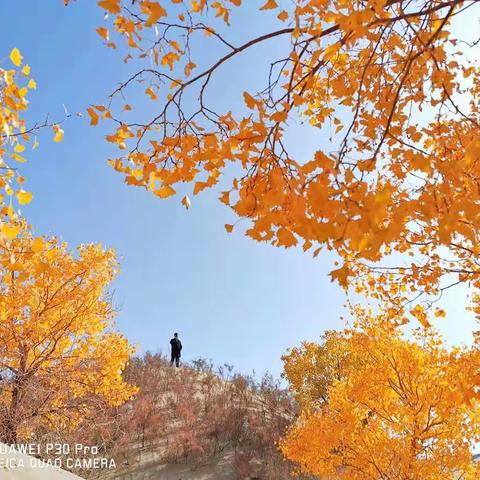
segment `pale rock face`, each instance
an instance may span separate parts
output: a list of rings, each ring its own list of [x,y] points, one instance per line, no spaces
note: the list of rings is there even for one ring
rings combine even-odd
[[[81,478],[68,472],[47,464],[34,457],[21,452],[0,442],[0,480],[82,480]],[[27,450],[31,453],[34,453],[34,446],[33,449]]]

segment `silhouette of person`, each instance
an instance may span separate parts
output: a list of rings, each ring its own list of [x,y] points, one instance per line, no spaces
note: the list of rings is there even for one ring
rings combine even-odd
[[[178,337],[178,333],[174,333],[174,338],[170,339],[171,351],[171,366],[175,363],[176,367],[179,367],[180,360],[182,347],[182,343]]]

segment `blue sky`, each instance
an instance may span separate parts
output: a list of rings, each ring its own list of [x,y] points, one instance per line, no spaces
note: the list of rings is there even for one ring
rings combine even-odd
[[[64,124],[65,135],[63,143],[55,144],[50,131],[39,134],[40,148],[29,153],[25,171],[28,189],[34,192],[34,201],[22,211],[38,233],[58,234],[72,246],[85,242],[99,242],[117,250],[123,268],[113,287],[115,301],[119,309],[117,326],[141,350],[166,350],[173,331],[179,331],[185,346],[185,360],[203,356],[217,363],[227,362],[248,373],[253,369],[260,373],[267,369],[278,375],[281,368],[280,357],[287,347],[297,344],[303,339],[316,339],[324,329],[338,327],[344,293],[327,279],[332,260],[321,256],[315,261],[300,251],[278,249],[248,240],[240,231],[228,236],[222,225],[236,220],[229,209],[219,204],[213,192],[193,198],[193,208],[187,212],[176,199],[162,201],[143,190],[123,185],[123,179],[106,164],[106,160],[115,153],[104,140],[106,129],[90,127],[86,118],[73,117]],[[0,33],[2,66],[7,64],[9,51],[16,45],[30,65],[39,89],[31,95],[28,118],[41,121],[48,112],[54,118],[63,118],[63,105],[72,113],[85,110],[89,103],[101,103],[114,85],[129,73],[120,54],[104,47],[95,29],[104,19],[95,1],[75,3],[66,9],[61,1],[22,0],[22,13],[17,2],[2,2],[1,13],[3,18],[18,18],[21,14],[21,21],[6,22]],[[245,88],[239,83],[251,76],[243,59],[235,78],[239,88],[231,81],[221,89],[225,101],[240,95]]]
[[[184,344],[186,361],[201,356],[219,363],[228,362],[244,372],[269,370],[277,376],[281,370],[280,357],[287,347],[295,345],[304,339],[316,340],[324,329],[340,327],[344,294],[336,285],[331,284],[327,274],[333,268],[331,256],[321,255],[315,260],[298,250],[284,250],[253,242],[239,231],[227,236],[223,224],[235,222],[234,214],[216,201],[216,193],[207,193],[193,199],[193,208],[187,213],[177,198],[162,201],[143,190],[125,186],[122,178],[107,165],[106,160],[116,153],[104,140],[105,127],[90,128],[87,118],[74,117],[64,124],[65,135],[63,143],[54,144],[51,131],[40,134],[40,148],[28,154],[29,161],[24,170],[28,189],[34,192],[34,201],[22,211],[37,232],[61,235],[72,247],[85,242],[99,242],[117,250],[123,269],[113,286],[115,302],[119,309],[117,326],[141,350],[166,351],[172,331],[179,331]],[[104,47],[95,29],[104,19],[95,1],[79,1],[66,8],[61,0],[20,0],[1,3],[1,17],[13,20],[4,23],[0,32],[1,46],[0,63],[6,65],[11,48],[18,47],[31,67],[39,88],[30,98],[31,102],[28,117],[31,121],[42,120],[48,112],[52,118],[63,118],[65,105],[69,112],[84,112],[89,103],[101,103],[119,80],[126,79],[131,67],[124,64],[120,53]],[[280,47],[276,44],[256,49],[222,72],[218,79],[216,103],[240,108],[242,91],[267,74],[265,55]],[[445,328],[454,341],[468,339],[469,327],[465,319],[462,294],[446,301],[456,312],[456,322]],[[310,154],[319,139],[302,125],[293,125],[290,140],[298,156]],[[253,32],[266,32],[265,17],[245,12],[239,20]],[[231,38],[244,34],[242,29],[231,32]],[[143,99],[128,98],[132,104]],[[206,62],[210,53],[204,52]]]

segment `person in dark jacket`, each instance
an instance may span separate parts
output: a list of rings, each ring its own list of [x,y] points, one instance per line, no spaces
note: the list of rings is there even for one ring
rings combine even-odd
[[[171,351],[171,363],[172,367],[175,361],[176,368],[177,367],[179,367],[181,352],[182,348],[182,344],[179,338],[178,337],[178,333],[174,333],[174,338],[170,339]]]

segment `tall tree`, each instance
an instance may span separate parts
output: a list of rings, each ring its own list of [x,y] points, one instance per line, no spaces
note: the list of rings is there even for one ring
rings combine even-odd
[[[147,64],[119,84],[106,105],[90,106],[89,113],[94,126],[101,118],[112,120],[116,129],[106,138],[126,153],[110,163],[125,176],[126,183],[144,188],[163,198],[173,195],[178,182],[191,182],[194,194],[217,185],[228,164],[235,164],[236,179],[219,197],[239,216],[251,220],[246,233],[253,239],[287,247],[299,244],[316,255],[322,246],[337,251],[344,262],[330,275],[346,288],[351,285],[392,305],[385,313],[391,317],[419,317],[410,311],[409,302],[423,291],[426,308],[449,285],[459,281],[480,286],[478,259],[480,149],[479,72],[471,57],[479,43],[462,24],[463,19],[478,14],[478,0],[365,0],[354,2],[343,0],[294,0],[282,11],[275,0],[268,0],[260,7],[269,29],[262,35],[249,38],[249,28],[235,21],[235,8],[257,8],[240,0],[136,1],[104,0],[97,2],[110,18],[98,31],[110,47],[117,45],[119,36],[126,38],[129,51],[126,60],[137,56]],[[285,54],[265,59],[266,84],[259,85],[257,92],[244,92],[245,111],[218,111],[210,104],[212,79],[233,59],[259,44],[281,39]],[[285,138],[291,121],[301,118],[329,138],[305,161],[288,148]],[[138,87],[153,101],[162,101],[155,114],[145,120],[143,107],[134,118],[134,106],[124,103]],[[219,56],[209,64],[192,56],[196,46],[208,43]],[[244,35],[244,41],[229,41],[229,22]],[[478,297],[473,297],[473,309],[480,311]],[[393,254],[394,261],[377,264]],[[186,196],[182,202],[188,207],[191,200]]]
[[[473,399],[470,387],[480,365],[478,345],[468,349],[448,349],[439,335],[433,332],[418,334],[416,341],[406,339],[396,328],[380,328],[376,320],[372,325],[346,332],[341,337],[344,350],[353,361],[342,363],[341,374],[327,389],[327,402],[312,397],[303,403],[301,416],[284,439],[281,447],[286,457],[297,463],[301,472],[327,478],[355,480],[450,480],[457,478],[473,480],[479,477],[480,469],[472,460],[473,447],[480,437],[480,418],[478,414],[478,400]],[[312,362],[307,350],[303,355],[297,355],[287,371],[287,378],[293,378],[292,389],[296,391],[295,370],[303,374]]]
[[[113,405],[119,405],[131,397],[137,390],[125,382],[121,375],[133,350],[124,337],[113,330],[114,311],[107,289],[118,269],[114,252],[97,245],[81,245],[76,253],[69,251],[65,243],[56,238],[34,237],[26,223],[17,221],[14,234],[10,238],[2,233],[0,241],[0,437],[4,442],[12,443],[37,429],[73,429],[78,419],[94,407],[97,401],[104,400]]]

